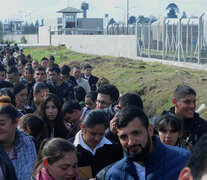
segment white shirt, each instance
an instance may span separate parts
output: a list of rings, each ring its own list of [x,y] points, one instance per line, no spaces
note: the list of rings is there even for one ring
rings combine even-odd
[[[139,164],[135,162],[133,162],[136,168],[136,170],[140,180],[145,179],[145,167],[144,167]]]
[[[94,156],[97,150],[98,149],[102,147],[106,144],[112,144],[107,138],[103,137],[103,138],[97,146],[92,150],[88,147],[88,146],[83,140],[81,133],[81,131],[80,131],[76,134],[75,138],[74,143],[73,142],[74,146],[77,146],[79,144],[85,149],[89,151],[90,151]]]
[[[87,80],[88,81],[90,77],[91,76],[86,77],[84,74],[85,80]]]

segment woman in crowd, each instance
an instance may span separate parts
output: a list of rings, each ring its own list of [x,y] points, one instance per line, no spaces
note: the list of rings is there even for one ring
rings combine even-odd
[[[11,99],[7,96],[3,96],[1,97],[0,98],[0,121],[1,119],[0,126],[1,131],[0,136],[0,146],[2,146],[3,150],[7,152],[8,156],[11,161],[14,167],[15,172],[17,177],[17,179],[30,179],[37,156],[36,155],[36,148],[33,139],[26,134],[21,131],[17,129],[18,119],[18,113],[15,107],[11,104]],[[1,167],[4,175],[6,169],[4,169],[4,165]],[[9,165],[11,169],[10,169],[12,172],[12,167],[8,164]],[[8,179],[5,176],[4,179]],[[2,152],[1,155],[3,155]]]
[[[13,92],[14,90],[15,99],[16,107],[22,114],[33,113],[33,112],[32,108],[28,105],[26,103],[27,99],[28,91],[25,85],[21,83],[15,83],[14,85]]]
[[[68,141],[61,138],[53,138],[44,144],[43,142],[42,147],[43,145],[42,151],[39,152],[37,162],[35,166],[35,169],[33,174],[36,176],[36,180],[61,180],[65,179],[70,180],[78,180],[77,169],[77,161],[76,148],[69,142]]]
[[[32,83],[34,78],[33,79],[33,74],[34,72],[32,68],[33,67],[26,66],[23,71],[23,79],[24,77],[27,81],[27,84],[31,84]]]
[[[97,96],[97,92],[93,91],[92,91],[88,93],[87,93],[85,97],[85,104],[86,108],[91,110],[96,108],[96,102]]]
[[[16,106],[15,97],[14,93],[9,89],[11,88],[0,88],[0,96],[9,96],[11,101],[11,104],[15,106]]]
[[[68,131],[64,123],[64,117],[63,117],[61,101],[60,101],[59,97],[53,94],[49,93],[50,94],[45,95],[42,101],[38,110],[37,109],[37,114],[46,124],[48,130],[49,138],[56,137],[60,137],[66,139],[68,136]]]
[[[23,64],[17,64],[16,66],[18,70],[19,77],[21,77],[23,73],[23,68],[24,68]]]
[[[165,109],[159,118],[156,122],[155,126],[155,130],[156,130],[159,137],[162,143],[169,145],[183,147],[181,148],[186,148],[186,145],[184,141],[181,137],[182,133],[182,124],[181,120],[177,118],[178,117],[171,112],[166,110]],[[190,145],[189,146],[190,148]]]
[[[48,134],[47,129],[45,123],[45,122],[35,115],[31,114],[26,114],[22,116],[19,121],[18,126],[19,129],[28,134],[31,136],[35,137],[39,142],[42,142],[46,137],[47,139]]]
[[[78,166],[80,169],[79,173],[81,170],[80,166],[81,167],[90,167],[89,170],[90,172],[90,169],[92,173],[92,177],[95,177],[96,175],[101,169],[114,162],[121,159],[123,155],[122,148],[117,144],[115,144],[110,141],[106,138],[104,137],[104,133],[106,129],[107,126],[105,113],[103,111],[97,110],[91,110],[86,115],[81,126],[81,131],[80,131],[76,134],[75,139],[69,139],[72,141],[74,140],[73,144],[77,147],[78,155],[79,153],[78,160]],[[83,177],[86,178],[92,178],[90,177]]]

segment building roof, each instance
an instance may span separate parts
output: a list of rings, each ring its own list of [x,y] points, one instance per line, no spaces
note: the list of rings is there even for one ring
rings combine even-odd
[[[58,13],[81,13],[82,11],[78,9],[72,7],[68,7],[66,8],[65,8],[59,11],[56,12]]]

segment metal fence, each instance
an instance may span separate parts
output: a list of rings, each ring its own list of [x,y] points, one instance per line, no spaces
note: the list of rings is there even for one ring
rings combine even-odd
[[[127,27],[124,25],[112,25],[108,26],[107,31],[107,35],[125,35],[127,34],[132,35],[136,35],[137,43],[137,56],[170,60],[181,62],[207,63],[207,49],[206,42],[204,34],[204,22],[203,18],[204,14],[203,13],[200,17],[196,18],[182,18],[176,19],[164,18],[152,23],[152,19],[147,23],[138,21],[134,24],[129,26],[127,32]]]

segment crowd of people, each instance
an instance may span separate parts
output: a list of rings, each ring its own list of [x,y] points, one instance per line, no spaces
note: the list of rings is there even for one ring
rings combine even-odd
[[[207,177],[207,134],[207,122],[196,113],[196,91],[188,85],[180,85],[175,89],[172,101],[172,108],[163,110],[163,112],[149,120],[145,112],[143,101],[138,94],[130,92],[121,94],[116,86],[112,84],[105,78],[92,75],[92,66],[87,64],[71,67],[67,65],[60,67],[55,62],[55,56],[45,57],[38,61],[32,58],[29,54],[25,56],[24,51],[15,44],[12,48],[8,45],[3,47],[1,51],[0,78],[0,180],[65,180],[92,179],[103,180],[142,180],[146,179],[153,180],[172,180],[203,179]]]

